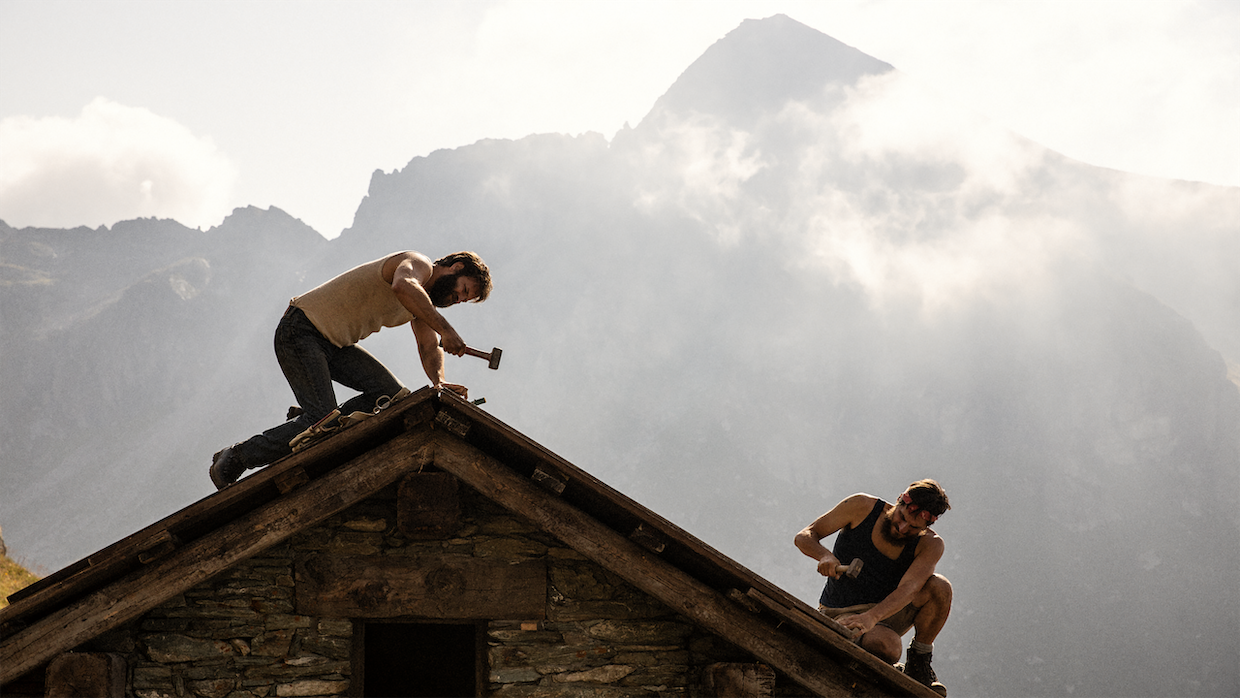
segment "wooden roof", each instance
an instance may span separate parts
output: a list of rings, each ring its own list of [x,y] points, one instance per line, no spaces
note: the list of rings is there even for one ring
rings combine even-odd
[[[95,636],[123,624],[234,565],[368,497],[410,473],[432,464],[550,533],[591,560],[820,695],[937,695],[841,636],[835,625],[804,603],[454,394],[424,388],[376,416],[261,470],[10,596],[10,606],[0,610],[0,684],[8,683]]]

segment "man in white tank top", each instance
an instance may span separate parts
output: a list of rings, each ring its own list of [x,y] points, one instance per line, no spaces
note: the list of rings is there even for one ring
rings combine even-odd
[[[291,440],[337,408],[333,380],[362,393],[339,407],[341,414],[373,411],[378,402],[397,396],[405,386],[381,363],[356,343],[383,328],[410,324],[425,373],[433,386],[469,396],[466,387],[445,381],[443,352],[462,356],[467,345],[438,310],[462,302],[483,302],[493,289],[487,265],[472,252],[458,252],[433,261],[419,252],[404,251],[362,264],[291,300],[275,332],[276,356],[302,411],[284,423],[216,453],[209,473],[218,490],[237,480],[248,469],[261,467],[292,453]]]

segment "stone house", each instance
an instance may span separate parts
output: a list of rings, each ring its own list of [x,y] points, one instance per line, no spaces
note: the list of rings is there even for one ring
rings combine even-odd
[[[426,387],[375,416],[262,470],[12,595],[0,615],[0,695],[9,696],[109,696],[215,698],[310,696],[760,696],[936,696],[850,642],[815,610],[462,399]]]

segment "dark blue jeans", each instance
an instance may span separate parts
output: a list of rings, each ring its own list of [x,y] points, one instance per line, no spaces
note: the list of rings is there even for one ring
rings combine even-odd
[[[319,332],[300,309],[290,306],[277,326],[274,342],[275,353],[280,366],[303,413],[297,417],[238,444],[233,447],[234,456],[248,468],[256,468],[273,462],[291,453],[290,440],[338,407],[332,381],[361,392],[340,407],[341,413],[346,415],[356,411],[372,411],[381,398],[394,396],[403,386],[387,368],[364,349],[355,345],[342,348],[336,347]]]

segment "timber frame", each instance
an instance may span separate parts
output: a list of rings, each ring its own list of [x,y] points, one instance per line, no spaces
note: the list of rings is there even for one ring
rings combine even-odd
[[[938,695],[844,638],[835,624],[812,608],[451,392],[423,388],[376,416],[263,469],[8,597],[11,605],[0,610],[0,687],[13,682],[92,638],[128,622],[198,584],[361,501],[406,476],[433,465],[699,625],[748,652],[816,695],[893,695],[934,697]]]

